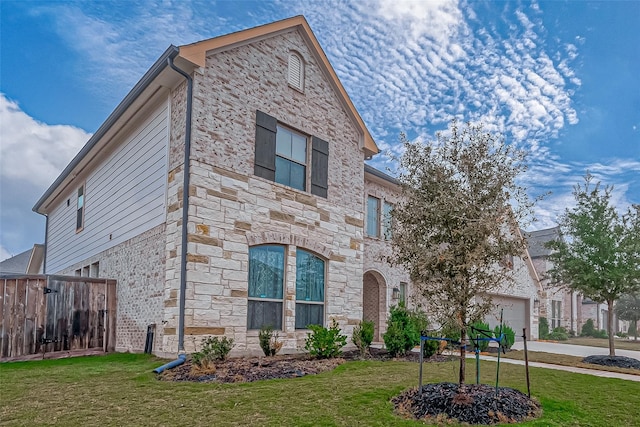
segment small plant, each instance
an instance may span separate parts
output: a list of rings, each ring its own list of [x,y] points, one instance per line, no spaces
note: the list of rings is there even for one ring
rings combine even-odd
[[[402,305],[391,307],[389,319],[387,323],[387,331],[383,336],[386,348],[393,357],[406,354],[407,352],[420,343],[421,332],[426,330],[428,325],[428,321],[424,313],[417,311],[411,311]]]
[[[423,346],[423,356],[425,359],[429,358],[435,354],[440,350],[440,341],[432,340],[425,340]]]
[[[637,330],[636,323],[634,322],[632,322],[629,327],[627,333],[629,337],[634,336],[637,340]]]
[[[282,347],[283,343],[279,341],[277,331],[274,332],[273,328],[270,325],[261,327],[258,337],[259,339],[260,346],[266,356],[275,356],[279,351]]]
[[[356,327],[353,332],[352,337],[352,341],[356,346],[360,352],[360,356],[364,359],[368,353],[369,346],[370,346],[373,340],[375,328],[374,322],[370,321],[361,321]]]
[[[447,339],[446,343],[446,347],[450,350],[457,348],[452,342],[460,342],[460,328],[454,325],[444,325],[441,330],[442,336]]]
[[[469,326],[468,332],[469,338],[473,340],[477,336],[481,339],[491,338],[492,332],[488,324],[480,321],[476,321]],[[477,344],[480,352],[486,351],[489,345],[489,340],[478,340]]]
[[[581,331],[580,336],[587,337],[595,337],[596,333],[597,333],[595,328],[593,319],[587,319],[587,320],[583,326]]]
[[[511,348],[515,342],[515,332],[509,325],[504,325],[502,329],[502,333],[504,336],[500,343],[503,346],[507,349]],[[497,325],[494,329],[494,336],[496,339],[500,339],[500,325]]]
[[[569,339],[568,335],[567,330],[563,327],[557,327],[549,334],[548,339],[560,341],[565,341]]]
[[[308,327],[312,332],[308,333],[305,343],[305,349],[313,356],[321,358],[332,358],[341,354],[341,348],[345,346],[347,342],[347,338],[345,335],[341,335],[339,326],[335,319],[332,319],[331,325],[328,329],[320,325],[308,325]]]
[[[549,325],[548,321],[546,317],[540,317],[539,320],[539,339],[549,339]]]
[[[201,350],[192,354],[192,360],[194,364],[202,368],[207,369],[212,368],[214,360],[224,360],[233,347],[234,340],[224,336],[221,338],[216,336],[212,337],[203,338],[201,344]]]
[[[602,329],[598,331],[597,331],[594,336],[596,338],[608,338],[608,334],[606,330]]]

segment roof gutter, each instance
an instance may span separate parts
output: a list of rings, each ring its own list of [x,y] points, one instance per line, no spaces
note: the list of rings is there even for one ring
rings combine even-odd
[[[44,204],[54,193],[59,186],[70,176],[72,172],[91,151],[113,125],[118,121],[134,102],[148,87],[159,75],[165,69],[168,60],[173,60],[179,53],[179,48],[175,46],[171,45],[143,76],[89,140],[85,145],[36,203],[32,209],[36,213],[45,214],[40,210]]]
[[[184,168],[183,175],[183,199],[181,239],[181,261],[179,305],[178,344],[178,353],[184,353],[184,331],[186,284],[187,244],[189,196],[190,170],[191,123],[192,121],[192,102],[193,80],[189,74],[175,66],[173,62],[173,58],[169,57],[167,60],[168,65],[174,70],[186,78],[187,82],[186,118]]]

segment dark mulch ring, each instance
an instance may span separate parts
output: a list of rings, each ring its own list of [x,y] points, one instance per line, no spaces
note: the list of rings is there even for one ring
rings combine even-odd
[[[312,357],[306,353],[301,354],[278,355],[270,357],[245,357],[229,358],[223,361],[216,361],[214,366],[208,369],[201,368],[191,362],[190,357],[185,363],[158,375],[160,380],[171,381],[216,382],[221,383],[250,382],[269,379],[302,377],[332,370],[347,360],[360,360],[360,354],[356,351],[346,351],[340,357],[331,359],[320,359]],[[371,348],[366,360],[373,360],[418,361],[419,357],[418,353],[412,353],[399,358],[392,358],[386,350]],[[452,356],[435,355],[424,362],[441,362],[456,359]]]
[[[582,360],[584,363],[588,363],[622,368],[640,369],[640,360],[628,357],[622,356],[614,356],[596,355],[586,357]]]
[[[411,389],[392,399],[398,414],[407,417],[438,422],[452,422],[487,425],[501,423],[516,423],[537,418],[543,414],[540,404],[519,391],[509,388],[499,387],[497,397],[495,388],[485,384],[460,386],[453,383],[436,383],[422,386],[423,394],[419,394],[418,389]]]

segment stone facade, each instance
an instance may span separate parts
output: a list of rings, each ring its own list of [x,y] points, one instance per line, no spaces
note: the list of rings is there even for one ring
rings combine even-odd
[[[334,317],[348,334],[362,317],[363,225],[363,152],[359,143],[361,136],[303,38],[296,29],[248,44],[208,54],[205,66],[194,73],[193,133],[190,169],[186,306],[185,315],[185,349],[192,351],[203,336],[223,334],[234,339],[237,351],[258,349],[257,331],[247,331],[248,253],[250,246],[271,243],[286,246],[286,265],[283,330],[280,336],[286,350],[300,349],[307,331],[295,329],[295,256],[297,247],[311,251],[325,260],[327,267],[325,298],[325,322]],[[271,115],[287,126],[308,135],[315,135],[329,142],[328,198],[322,198],[275,183],[253,175],[257,109]],[[184,91],[182,86],[172,97],[172,113],[166,250],[167,256],[163,352],[177,352],[178,314],[176,300],[179,287],[180,241],[182,207],[182,165],[178,153],[181,149],[181,136],[172,130],[183,125]],[[287,59],[291,50],[302,56],[305,64],[304,93],[288,86],[287,79]]]
[[[66,275],[73,275],[78,269],[82,270],[97,262],[99,263],[99,276],[117,280],[117,297],[116,350],[140,352],[144,350],[148,325],[155,324],[154,349],[159,350],[162,343],[162,320],[165,280],[165,228],[163,224],[109,249],[56,273]]]

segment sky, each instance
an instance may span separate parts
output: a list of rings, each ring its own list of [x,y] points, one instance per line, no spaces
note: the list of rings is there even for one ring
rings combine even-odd
[[[169,45],[183,45],[297,15],[304,14],[346,90],[382,151],[370,164],[382,170],[393,169],[393,156],[400,154],[399,134],[404,131],[411,140],[430,141],[455,118],[463,122],[483,123],[485,130],[501,135],[507,142],[529,151],[529,170],[521,179],[531,198],[551,192],[535,206],[535,221],[528,229],[555,227],[559,216],[573,203],[572,189],[588,171],[604,184],[614,185],[613,202],[621,212],[640,199],[640,1],[535,1],[531,2],[443,0],[281,1],[105,1],[95,2],[2,0],[0,8],[0,261],[44,241],[44,217],[32,212],[32,206],[140,78]]]

